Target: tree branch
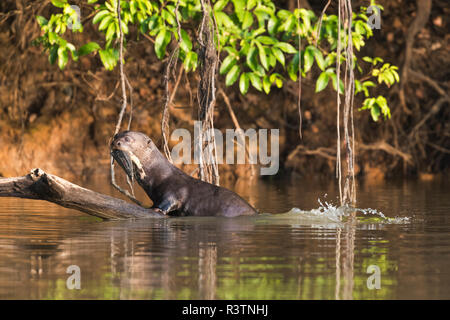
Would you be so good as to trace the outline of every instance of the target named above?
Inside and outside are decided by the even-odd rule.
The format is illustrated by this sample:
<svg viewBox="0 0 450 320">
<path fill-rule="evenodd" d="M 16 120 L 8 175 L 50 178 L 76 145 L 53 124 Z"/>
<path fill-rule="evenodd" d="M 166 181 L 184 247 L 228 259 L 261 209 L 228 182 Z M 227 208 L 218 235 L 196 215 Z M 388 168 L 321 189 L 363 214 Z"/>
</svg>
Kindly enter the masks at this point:
<svg viewBox="0 0 450 320">
<path fill-rule="evenodd" d="M 384 141 L 381 141 L 367 145 L 361 142 L 358 143 L 358 147 L 361 149 L 368 150 L 381 150 L 385 152 L 394 156 L 398 156 L 402 158 L 403 160 L 409 164 L 412 164 L 412 156 L 409 154 L 397 149 Z"/>
<path fill-rule="evenodd" d="M 154 210 L 145 208 L 119 199 L 102 194 L 93 191 L 79 186 L 59 177 L 49 174 L 40 169 L 33 169 L 30 173 L 22 177 L 6 178 L 0 178 L 0 197 L 16 197 L 30 199 L 45 200 L 67 208 L 75 209 L 103 219 L 116 219 L 159 218 L 165 217 Z"/>
</svg>

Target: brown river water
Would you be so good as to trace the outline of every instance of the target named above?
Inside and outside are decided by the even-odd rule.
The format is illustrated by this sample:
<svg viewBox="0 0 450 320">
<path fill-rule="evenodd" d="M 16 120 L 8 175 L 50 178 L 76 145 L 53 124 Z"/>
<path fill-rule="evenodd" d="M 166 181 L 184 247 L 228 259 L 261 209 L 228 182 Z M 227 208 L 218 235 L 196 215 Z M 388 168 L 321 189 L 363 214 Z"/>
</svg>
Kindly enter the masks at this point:
<svg viewBox="0 0 450 320">
<path fill-rule="evenodd" d="M 85 214 L 56 206 L 47 202 L 12 198 L 0 198 L 0 299 L 450 299 L 450 180 L 428 182 L 408 181 L 392 181 L 375 184 L 359 183 L 357 196 L 359 209 L 356 219 L 348 218 L 348 210 L 336 209 L 336 181 L 309 181 L 297 177 L 266 181 L 242 182 L 229 186 L 249 201 L 264 214 L 257 217 L 225 218 L 177 218 L 130 221 L 100 221 Z M 104 193 L 118 195 L 111 188 L 106 177 L 97 177 L 82 185 Z M 79 267 L 79 289 L 69 289 L 67 268 L 73 264 Z"/>
</svg>

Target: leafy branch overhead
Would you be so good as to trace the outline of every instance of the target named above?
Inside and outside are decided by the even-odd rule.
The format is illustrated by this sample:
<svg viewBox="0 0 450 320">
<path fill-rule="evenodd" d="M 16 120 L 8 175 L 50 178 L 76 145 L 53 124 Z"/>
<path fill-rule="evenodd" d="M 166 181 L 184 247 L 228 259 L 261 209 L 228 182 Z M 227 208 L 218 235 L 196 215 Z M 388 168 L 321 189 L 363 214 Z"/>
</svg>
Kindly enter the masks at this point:
<svg viewBox="0 0 450 320">
<path fill-rule="evenodd" d="M 344 48 L 348 40 L 348 29 L 342 28 L 338 36 L 338 17 L 334 15 L 324 15 L 321 20 L 312 11 L 301 8 L 290 11 L 276 8 L 275 2 L 268 0 L 212 0 L 214 21 L 217 25 L 216 46 L 221 52 L 221 62 L 219 72 L 224 78 L 226 86 L 231 86 L 237 83 L 242 94 L 246 94 L 251 87 L 268 94 L 274 86 L 281 88 L 286 80 L 296 81 L 300 72 L 305 77 L 310 71 L 316 76 L 316 93 L 324 90 L 330 82 L 335 91 L 343 92 L 343 82 L 336 77 L 336 49 L 339 39 Z M 183 62 L 186 71 L 195 71 L 198 63 L 196 35 L 203 11 L 200 0 L 132 0 L 120 2 L 122 31 L 126 35 L 139 38 L 139 33 L 153 38 L 155 55 L 160 59 L 168 56 L 167 47 L 173 40 L 179 44 L 178 58 Z M 58 62 L 59 68 L 64 69 L 68 62 L 70 55 L 75 62 L 81 56 L 97 53 L 106 69 L 113 70 L 118 61 L 119 20 L 117 14 L 118 0 L 99 1 L 93 0 L 86 1 L 93 13 L 93 18 L 86 21 L 97 26 L 104 40 L 101 44 L 92 42 L 82 45 L 77 49 L 76 45 L 69 42 L 63 37 L 71 25 L 70 32 L 83 32 L 83 26 L 79 21 L 76 12 L 67 0 L 51 0 L 53 6 L 62 9 L 62 13 L 52 14 L 49 20 L 41 16 L 36 17 L 43 34 L 36 40 L 48 51 L 50 63 Z M 390 86 L 399 81 L 397 67 L 385 62 L 380 57 L 347 57 L 344 49 L 339 58 L 341 62 L 351 58 L 360 76 L 355 82 L 355 94 L 364 95 L 365 99 L 360 110 L 369 110 L 375 122 L 381 116 L 390 117 L 390 110 L 383 96 L 371 97 L 369 89 L 382 84 Z M 362 7 L 360 13 L 353 13 L 351 29 L 353 46 L 358 52 L 373 34 L 373 30 L 367 24 L 366 8 Z M 302 47 L 299 52 L 299 36 L 301 40 Z"/>
</svg>

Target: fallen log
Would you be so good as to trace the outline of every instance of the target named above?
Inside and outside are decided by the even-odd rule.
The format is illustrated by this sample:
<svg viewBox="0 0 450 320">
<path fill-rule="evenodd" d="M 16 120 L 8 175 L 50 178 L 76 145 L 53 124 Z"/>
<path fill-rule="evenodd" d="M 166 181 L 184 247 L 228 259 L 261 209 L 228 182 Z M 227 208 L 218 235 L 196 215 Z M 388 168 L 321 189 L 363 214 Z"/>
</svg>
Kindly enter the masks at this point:
<svg viewBox="0 0 450 320">
<path fill-rule="evenodd" d="M 146 208 L 127 202 L 123 200 L 99 193 L 93 191 L 79 186 L 59 177 L 49 174 L 38 168 L 33 170 L 28 174 L 22 177 L 4 178 L 0 178 L 0 197 L 16 197 L 30 199 L 45 200 L 67 208 L 75 209 L 94 216 L 104 219 L 130 219 L 153 218 L 164 218 L 165 216 L 154 210 Z"/>
</svg>

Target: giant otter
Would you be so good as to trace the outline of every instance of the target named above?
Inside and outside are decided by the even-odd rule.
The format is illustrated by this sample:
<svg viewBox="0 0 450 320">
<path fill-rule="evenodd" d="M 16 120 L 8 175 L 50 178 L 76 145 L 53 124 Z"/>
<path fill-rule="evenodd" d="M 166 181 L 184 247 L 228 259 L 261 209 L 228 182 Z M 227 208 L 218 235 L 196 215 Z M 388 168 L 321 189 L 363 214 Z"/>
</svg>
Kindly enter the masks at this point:
<svg viewBox="0 0 450 320">
<path fill-rule="evenodd" d="M 138 183 L 145 191 L 153 203 L 153 208 L 161 211 L 165 214 L 180 216 L 218 216 L 233 217 L 245 215 L 254 215 L 258 212 L 243 199 L 235 193 L 227 189 L 194 178 L 186 174 L 171 163 L 161 153 L 149 137 L 139 132 L 125 131 L 116 134 L 110 146 L 112 156 L 125 171 L 131 179 L 136 179 Z"/>
</svg>

